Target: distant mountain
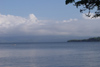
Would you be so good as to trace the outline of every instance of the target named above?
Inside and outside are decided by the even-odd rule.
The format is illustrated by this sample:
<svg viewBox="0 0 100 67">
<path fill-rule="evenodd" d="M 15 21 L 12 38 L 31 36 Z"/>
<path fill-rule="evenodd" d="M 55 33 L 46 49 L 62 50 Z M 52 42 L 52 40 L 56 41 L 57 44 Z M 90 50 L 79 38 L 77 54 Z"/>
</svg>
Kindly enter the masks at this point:
<svg viewBox="0 0 100 67">
<path fill-rule="evenodd" d="M 75 39 L 73 40 L 69 40 L 66 42 L 100 42 L 100 37 L 94 37 L 92 38 L 79 40 Z"/>
</svg>

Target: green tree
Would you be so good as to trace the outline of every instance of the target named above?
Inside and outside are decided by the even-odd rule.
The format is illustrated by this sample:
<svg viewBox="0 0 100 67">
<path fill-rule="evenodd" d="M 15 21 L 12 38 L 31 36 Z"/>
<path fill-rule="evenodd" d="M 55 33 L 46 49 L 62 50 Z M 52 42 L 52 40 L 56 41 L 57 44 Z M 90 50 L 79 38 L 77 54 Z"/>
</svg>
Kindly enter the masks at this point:
<svg viewBox="0 0 100 67">
<path fill-rule="evenodd" d="M 69 3 L 74 3 L 74 7 L 75 5 L 78 9 L 79 6 L 83 6 L 82 10 L 81 8 L 80 11 L 81 12 L 88 10 L 89 11 L 88 14 L 85 15 L 89 17 L 92 15 L 90 14 L 91 10 L 94 10 L 92 9 L 96 8 L 96 12 L 95 10 L 94 14 L 92 18 L 96 17 L 94 18 L 99 17 L 100 17 L 100 0 L 82 0 L 78 1 L 74 0 L 66 0 L 65 4 L 66 3 L 67 6 Z"/>
</svg>

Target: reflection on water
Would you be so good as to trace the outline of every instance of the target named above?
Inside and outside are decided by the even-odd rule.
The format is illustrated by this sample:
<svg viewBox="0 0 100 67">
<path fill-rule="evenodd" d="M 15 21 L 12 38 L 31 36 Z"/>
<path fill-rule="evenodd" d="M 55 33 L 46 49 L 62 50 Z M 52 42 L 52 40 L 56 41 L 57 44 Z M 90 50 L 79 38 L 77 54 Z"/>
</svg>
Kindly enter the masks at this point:
<svg viewBox="0 0 100 67">
<path fill-rule="evenodd" d="M 54 43 L 51 43 L 47 44 L 49 43 L 42 44 L 38 43 L 40 44 L 19 44 L 15 46 L 8 44 L 1 44 L 0 47 L 0 67 L 100 67 L 100 45 L 99 45 L 100 43 L 56 43 L 52 44 Z"/>
</svg>

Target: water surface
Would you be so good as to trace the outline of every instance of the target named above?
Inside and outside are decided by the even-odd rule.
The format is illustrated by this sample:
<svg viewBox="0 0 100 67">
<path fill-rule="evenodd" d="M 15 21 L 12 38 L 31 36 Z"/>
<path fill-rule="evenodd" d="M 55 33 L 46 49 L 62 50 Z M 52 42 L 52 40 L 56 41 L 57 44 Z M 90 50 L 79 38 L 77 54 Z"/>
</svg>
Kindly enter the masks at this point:
<svg viewBox="0 0 100 67">
<path fill-rule="evenodd" d="M 30 43 L 24 44 L 26 43 L 22 44 L 23 43 L 15 44 L 0 44 L 0 67 L 100 67 L 100 42 L 83 42 L 79 43 L 75 42 L 71 43 L 65 43 L 61 42 L 63 43 Z"/>
</svg>

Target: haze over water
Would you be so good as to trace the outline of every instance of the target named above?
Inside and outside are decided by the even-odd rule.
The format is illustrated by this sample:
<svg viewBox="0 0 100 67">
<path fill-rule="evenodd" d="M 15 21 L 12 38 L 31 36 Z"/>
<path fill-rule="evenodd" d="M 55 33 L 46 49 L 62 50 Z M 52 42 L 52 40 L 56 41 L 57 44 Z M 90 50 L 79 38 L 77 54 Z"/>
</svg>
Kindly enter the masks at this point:
<svg viewBox="0 0 100 67">
<path fill-rule="evenodd" d="M 23 44 L 0 44 L 0 67 L 100 67 L 100 42 L 86 42 L 76 43 L 78 42 L 74 43 L 69 43 L 63 42 L 59 43 L 55 42 L 57 43 L 39 43 Z"/>
</svg>

